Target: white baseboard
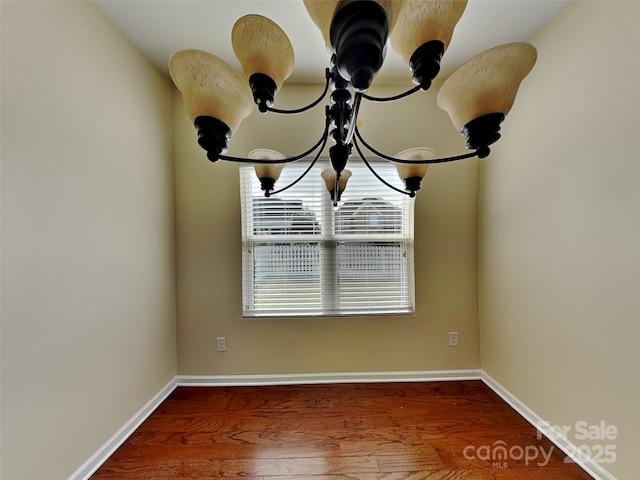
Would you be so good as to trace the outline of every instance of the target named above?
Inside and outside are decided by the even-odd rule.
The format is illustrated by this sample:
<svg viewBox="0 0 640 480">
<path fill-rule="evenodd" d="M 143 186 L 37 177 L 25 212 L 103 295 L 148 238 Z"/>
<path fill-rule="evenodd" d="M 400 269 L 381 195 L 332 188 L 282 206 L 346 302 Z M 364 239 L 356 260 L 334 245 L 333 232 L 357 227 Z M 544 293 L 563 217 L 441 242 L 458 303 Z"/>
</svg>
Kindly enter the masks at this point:
<svg viewBox="0 0 640 480">
<path fill-rule="evenodd" d="M 543 419 L 483 370 L 482 369 L 481 374 L 482 381 L 542 434 L 553 443 L 574 462 L 584 469 L 589 475 L 598 480 L 616 480 L 616 478 L 591 458 L 587 458 L 583 455 L 577 456 L 578 448 L 574 443 L 569 440 L 556 429 Z"/>
<path fill-rule="evenodd" d="M 235 375 L 181 375 L 177 377 L 178 386 L 248 386 L 281 385 L 326 384 L 335 383 L 397 382 L 419 382 L 473 380 L 479 380 L 482 372 L 478 369 L 459 370 L 409 371 L 387 372 L 346 372 L 324 373 L 294 374 Z"/>
<path fill-rule="evenodd" d="M 173 391 L 177 385 L 177 377 L 174 377 L 125 424 L 77 470 L 70 476 L 68 480 L 85 480 L 95 473 L 98 469 L 127 439 L 142 423 Z"/>
</svg>

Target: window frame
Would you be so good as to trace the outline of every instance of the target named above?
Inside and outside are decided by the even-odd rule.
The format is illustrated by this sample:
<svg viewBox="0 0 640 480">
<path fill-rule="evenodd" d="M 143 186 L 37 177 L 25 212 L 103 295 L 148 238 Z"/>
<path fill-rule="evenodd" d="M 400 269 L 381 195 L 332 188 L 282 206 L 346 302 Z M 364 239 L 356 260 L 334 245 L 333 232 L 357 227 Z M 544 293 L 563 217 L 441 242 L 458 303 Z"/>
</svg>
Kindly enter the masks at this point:
<svg viewBox="0 0 640 480">
<path fill-rule="evenodd" d="M 264 201 L 259 189 L 259 183 L 251 165 L 241 165 L 240 170 L 241 183 L 243 318 L 371 316 L 415 315 L 414 230 L 413 226 L 414 200 L 392 190 L 381 184 L 367 172 L 373 179 L 374 189 L 385 197 L 376 198 L 387 206 L 400 205 L 400 229 L 375 233 L 365 230 L 349 233 L 336 227 L 337 212 L 348 205 L 346 190 L 338 207 L 334 208 L 321 178 L 312 171 L 308 176 L 312 182 L 318 181 L 318 188 L 309 194 L 314 206 L 313 212 L 318 215 L 318 230 L 314 233 L 255 233 L 256 224 L 255 207 L 256 203 L 263 202 L 266 206 L 273 197 Z M 319 279 L 308 283 L 319 288 L 320 303 L 315 302 L 316 307 L 293 309 L 283 306 L 267 309 L 256 304 L 259 273 L 256 273 L 257 249 L 267 245 L 312 245 L 318 244 L 318 257 Z M 366 283 L 366 288 L 360 287 L 362 291 L 375 289 L 376 278 L 389 284 L 378 287 L 390 297 L 391 286 L 398 289 L 400 300 L 397 304 L 383 307 L 364 306 L 359 308 L 345 305 L 345 273 L 350 270 L 339 268 L 340 249 L 345 246 L 363 244 L 367 247 L 382 247 L 397 244 L 396 253 L 401 255 L 402 262 L 397 282 L 389 280 L 388 274 L 365 277 L 361 283 Z M 288 198 L 304 195 L 304 186 L 298 185 L 291 189 Z M 389 173 L 389 162 L 372 160 L 375 169 L 386 168 Z M 348 168 L 361 174 L 367 167 L 359 163 Z M 318 162 L 321 168 L 329 166 L 329 159 L 322 158 Z M 353 202 L 361 201 L 363 206 L 371 198 L 363 197 Z M 308 208 L 303 196 L 301 203 L 303 208 Z M 356 304 L 360 298 L 357 294 L 353 297 Z M 282 229 L 289 228 L 286 220 Z M 386 200 L 393 197 L 394 204 Z M 380 299 L 386 294 L 380 293 Z"/>
</svg>

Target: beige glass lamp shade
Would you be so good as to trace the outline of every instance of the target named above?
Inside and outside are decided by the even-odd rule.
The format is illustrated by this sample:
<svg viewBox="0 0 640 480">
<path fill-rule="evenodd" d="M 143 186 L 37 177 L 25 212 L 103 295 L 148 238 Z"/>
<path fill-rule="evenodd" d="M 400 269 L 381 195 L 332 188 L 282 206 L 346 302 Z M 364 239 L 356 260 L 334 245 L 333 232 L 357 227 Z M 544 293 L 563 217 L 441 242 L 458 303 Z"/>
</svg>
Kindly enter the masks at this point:
<svg viewBox="0 0 640 480">
<path fill-rule="evenodd" d="M 377 0 L 376 3 L 380 4 L 384 8 L 387 13 L 389 24 L 389 33 L 390 35 L 396 26 L 397 21 L 401 12 L 404 7 L 406 0 Z"/>
<path fill-rule="evenodd" d="M 468 0 L 406 0 L 397 20 L 395 27 L 390 36 L 390 41 L 393 49 L 400 54 L 407 64 L 417 48 L 429 41 L 438 40 L 444 44 L 444 51 L 448 47 L 455 27 L 466 7 Z"/>
<path fill-rule="evenodd" d="M 402 163 L 394 163 L 400 179 L 405 180 L 412 177 L 423 178 L 426 174 L 429 164 L 412 163 L 408 164 Z M 432 159 L 436 157 L 436 153 L 433 149 L 425 147 L 418 147 L 405 150 L 398 153 L 393 157 L 405 160 L 416 160 L 416 161 Z"/>
<path fill-rule="evenodd" d="M 235 54 L 242 66 L 244 75 L 248 81 L 254 73 L 261 73 L 268 76 L 275 82 L 279 90 L 283 83 L 292 73 L 295 61 L 293 48 L 289 39 L 282 29 L 273 21 L 263 16 L 254 14 L 244 16 L 237 20 L 232 29 L 232 46 Z"/>
<path fill-rule="evenodd" d="M 327 48 L 328 50 L 332 50 L 329 32 L 330 32 L 330 25 L 334 12 L 339 0 L 304 0 L 304 4 L 309 15 L 316 25 L 322 34 Z"/>
<path fill-rule="evenodd" d="M 348 181 L 352 174 L 351 170 L 343 170 L 341 173 L 340 178 L 338 182 L 338 194 L 336 199 L 335 191 L 336 177 L 336 172 L 332 169 L 326 169 L 321 172 L 321 175 L 325 183 L 327 189 L 330 193 L 332 200 L 336 201 L 340 199 L 340 196 L 345 189 Z"/>
<path fill-rule="evenodd" d="M 330 30 L 332 20 L 337 8 L 341 8 L 345 5 L 358 0 L 304 0 L 304 4 L 310 16 L 322 34 L 328 50 L 332 52 L 333 48 L 330 37 Z M 377 3 L 383 7 L 386 12 L 389 24 L 389 33 L 393 30 L 394 26 L 399 15 L 405 0 L 376 0 Z"/>
<path fill-rule="evenodd" d="M 437 96 L 437 105 L 448 113 L 455 128 L 460 130 L 471 121 L 488 114 L 508 114 L 514 102 L 517 91 L 522 81 L 532 69 L 537 59 L 536 49 L 531 44 L 518 42 L 502 45 L 486 51 L 473 58 L 463 65 L 444 82 Z"/>
<path fill-rule="evenodd" d="M 271 164 L 255 163 L 254 167 L 256 174 L 259 179 L 268 178 L 272 179 L 274 182 L 279 179 L 281 172 L 285 165 L 284 163 L 278 164 Z M 286 159 L 286 156 L 277 151 L 266 149 L 257 149 L 251 151 L 248 156 L 249 159 L 276 160 L 282 160 Z"/>
<path fill-rule="evenodd" d="M 232 68 L 225 62 L 216 56 L 200 50 L 185 50 L 174 53 L 169 62 L 169 70 L 171 77 L 177 88 L 181 92 L 187 113 L 192 123 L 197 117 L 204 116 L 213 117 L 225 123 L 232 132 L 236 131 L 242 120 L 248 116 L 253 110 L 253 100 L 251 91 L 245 80 Z"/>
</svg>

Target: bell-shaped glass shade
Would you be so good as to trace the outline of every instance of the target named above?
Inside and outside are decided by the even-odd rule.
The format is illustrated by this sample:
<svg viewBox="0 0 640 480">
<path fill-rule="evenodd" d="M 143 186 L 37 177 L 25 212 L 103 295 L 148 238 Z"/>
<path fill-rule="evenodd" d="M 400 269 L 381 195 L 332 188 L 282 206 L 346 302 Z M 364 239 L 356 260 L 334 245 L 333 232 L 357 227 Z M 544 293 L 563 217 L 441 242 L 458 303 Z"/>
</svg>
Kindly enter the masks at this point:
<svg viewBox="0 0 640 480">
<path fill-rule="evenodd" d="M 331 22 L 338 0 L 304 0 L 304 4 L 307 10 L 309 15 L 323 35 L 327 49 L 331 51 L 331 47 L 330 34 L 329 36 Z"/>
<path fill-rule="evenodd" d="M 220 58 L 206 52 L 198 50 L 183 50 L 173 54 L 169 61 L 169 71 L 172 79 L 178 89 L 182 94 L 187 113 L 192 123 L 198 116 L 207 116 L 215 118 L 225 123 L 232 132 L 236 131 L 241 121 L 253 111 L 253 98 L 251 90 L 246 81 L 236 71 Z"/>
<path fill-rule="evenodd" d="M 335 188 L 336 176 L 336 172 L 332 169 L 326 169 L 321 172 L 321 175 L 325 182 L 326 187 L 329 192 L 333 192 Z M 348 181 L 352 174 L 351 170 L 342 170 L 340 178 L 338 182 L 338 192 L 341 193 L 345 190 Z"/>
<path fill-rule="evenodd" d="M 310 16 L 322 34 L 328 50 L 333 51 L 330 38 L 330 31 L 331 23 L 338 3 L 340 7 L 355 0 L 304 0 L 304 4 Z M 389 23 L 389 31 L 390 33 L 393 29 L 399 14 L 403 7 L 405 0 L 374 0 L 385 9 Z"/>
<path fill-rule="evenodd" d="M 468 61 L 450 76 L 443 84 L 437 96 L 437 105 L 448 113 L 454 126 L 459 130 L 470 121 L 487 114 L 494 113 L 500 113 L 507 115 L 513 104 L 518 89 L 521 82 L 532 69 L 537 59 L 537 53 L 535 48 L 527 43 L 518 42 L 502 45 L 486 51 Z"/>
<path fill-rule="evenodd" d="M 406 0 L 397 20 L 395 27 L 389 38 L 393 49 L 400 54 L 407 63 L 416 49 L 428 41 L 438 40 L 442 42 L 446 51 L 456 25 L 463 13 L 467 4 L 467 0 Z"/>
<path fill-rule="evenodd" d="M 261 73 L 270 77 L 276 84 L 279 90 L 283 83 L 292 73 L 294 64 L 294 53 L 290 40 L 281 28 L 271 20 L 263 16 L 254 14 L 244 16 L 237 20 L 232 29 L 232 46 L 235 54 L 242 65 L 244 75 L 247 80 L 255 73 Z"/>
<path fill-rule="evenodd" d="M 398 173 L 399 178 L 403 180 L 414 177 L 423 178 L 427 171 L 429 165 L 417 163 L 409 164 L 394 163 Z M 425 147 L 418 147 L 405 150 L 398 153 L 393 157 L 406 160 L 426 160 L 435 158 L 436 153 L 433 149 Z"/>
<path fill-rule="evenodd" d="M 275 181 L 279 179 L 281 172 L 285 165 L 284 163 L 274 164 L 255 163 L 254 167 L 256 174 L 259 179 L 266 178 L 270 178 Z M 248 158 L 252 159 L 275 160 L 282 160 L 286 158 L 286 156 L 277 151 L 266 149 L 258 149 L 250 151 Z"/>
</svg>

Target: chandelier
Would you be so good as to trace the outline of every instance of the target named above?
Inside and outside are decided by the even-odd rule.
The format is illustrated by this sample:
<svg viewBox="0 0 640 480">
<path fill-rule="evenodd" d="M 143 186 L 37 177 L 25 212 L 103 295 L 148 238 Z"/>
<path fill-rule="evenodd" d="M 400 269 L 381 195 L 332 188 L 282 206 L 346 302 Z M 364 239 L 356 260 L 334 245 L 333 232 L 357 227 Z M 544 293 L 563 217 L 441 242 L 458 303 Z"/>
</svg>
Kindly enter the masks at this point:
<svg viewBox="0 0 640 480">
<path fill-rule="evenodd" d="M 511 108 L 521 82 L 534 66 L 537 54 L 533 46 L 523 42 L 505 44 L 485 51 L 467 62 L 444 81 L 437 95 L 437 105 L 448 113 L 454 126 L 466 138 L 466 147 L 472 151 L 457 156 L 437 158 L 431 148 L 413 148 L 392 156 L 382 153 L 365 141 L 358 128 L 358 113 L 362 101 L 391 102 L 429 88 L 440 69 L 440 61 L 451 39 L 455 26 L 465 10 L 467 0 L 303 0 L 308 13 L 323 35 L 330 57 L 329 67 L 325 71 L 325 87 L 320 96 L 308 105 L 291 111 L 273 107 L 276 93 L 293 71 L 294 55 L 291 42 L 279 26 L 264 16 L 252 14 L 241 17 L 233 26 L 231 38 L 233 50 L 242 66 L 244 78 L 223 60 L 207 52 L 191 49 L 174 53 L 169 62 L 170 75 L 183 97 L 187 112 L 197 131 L 198 142 L 212 162 L 220 160 L 253 164 L 265 196 L 277 194 L 293 186 L 309 173 L 331 140 L 333 144 L 328 150 L 331 168 L 321 173 L 335 206 L 339 200 L 351 173 L 345 168 L 354 148 L 363 162 L 377 179 L 394 190 L 414 197 L 429 164 L 449 162 L 473 157 L 484 158 L 490 154 L 489 146 L 500 138 L 500 125 Z M 325 125 L 320 139 L 307 151 L 288 157 L 271 150 L 254 150 L 245 158 L 225 155 L 232 134 L 252 111 L 254 103 L 261 113 L 297 114 L 315 107 L 325 99 L 330 89 L 330 99 L 325 108 Z M 373 97 L 366 93 L 383 63 L 388 38 L 392 47 L 408 64 L 415 87 L 392 97 Z M 378 157 L 393 162 L 405 186 L 404 190 L 395 187 L 377 173 L 367 160 L 363 147 Z M 300 178 L 277 190 L 276 183 L 285 164 L 312 158 Z"/>
</svg>

